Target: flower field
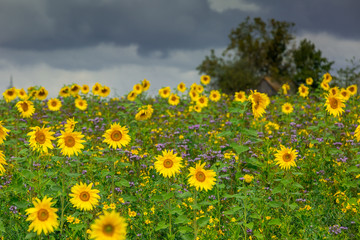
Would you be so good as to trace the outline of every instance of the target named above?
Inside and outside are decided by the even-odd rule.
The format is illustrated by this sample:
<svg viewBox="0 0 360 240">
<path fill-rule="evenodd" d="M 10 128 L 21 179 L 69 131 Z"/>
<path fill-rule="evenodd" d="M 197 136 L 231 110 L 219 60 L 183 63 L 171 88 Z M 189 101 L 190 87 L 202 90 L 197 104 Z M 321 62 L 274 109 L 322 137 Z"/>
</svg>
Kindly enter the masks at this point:
<svg viewBox="0 0 360 240">
<path fill-rule="evenodd" d="M 4 92 L 0 104 L 0 236 L 4 239 L 251 239 L 360 239 L 360 142 L 360 101 L 356 84 L 343 88 L 333 85 L 331 74 L 325 74 L 320 85 L 315 87 L 312 79 L 306 79 L 306 83 L 294 90 L 286 83 L 277 95 L 270 97 L 255 90 L 228 95 L 209 88 L 210 77 L 206 75 L 190 86 L 181 83 L 175 88 L 163 87 L 157 96 L 148 96 L 147 91 L 152 84 L 146 79 L 135 85 L 128 95 L 116 98 L 109 98 L 111 89 L 98 83 L 92 86 L 74 84 L 60 88 L 58 98 L 49 98 L 47 90 L 39 85 L 28 89 L 9 88 Z"/>
</svg>

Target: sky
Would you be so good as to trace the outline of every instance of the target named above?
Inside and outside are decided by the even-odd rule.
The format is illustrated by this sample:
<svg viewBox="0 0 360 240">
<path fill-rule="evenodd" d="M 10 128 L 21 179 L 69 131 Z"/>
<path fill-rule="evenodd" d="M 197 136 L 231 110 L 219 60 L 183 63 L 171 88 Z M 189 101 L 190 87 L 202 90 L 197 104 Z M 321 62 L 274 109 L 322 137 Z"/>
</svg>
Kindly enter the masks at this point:
<svg viewBox="0 0 360 240">
<path fill-rule="evenodd" d="M 313 42 L 327 59 L 335 62 L 332 74 L 336 74 L 336 69 L 348 66 L 347 59 L 360 56 L 360 33 L 357 29 L 360 22 L 360 1 L 354 0 L 251 0 L 63 0 L 59 1 L 45 0 L 0 0 L 0 92 L 4 92 L 12 77 L 15 88 L 25 88 L 32 86 L 44 86 L 49 92 L 49 97 L 56 97 L 61 87 L 72 83 L 93 85 L 98 82 L 111 88 L 111 96 L 122 96 L 130 92 L 134 84 L 139 83 L 145 78 L 151 82 L 149 94 L 156 94 L 161 87 L 169 86 L 174 89 L 180 81 L 189 85 L 200 80 L 200 75 L 196 68 L 213 48 L 219 56 L 229 43 L 228 34 L 248 17 L 260 17 L 265 21 L 273 18 L 280 21 L 286 21 L 296 23 L 293 32 L 298 42 L 305 38 Z"/>
</svg>

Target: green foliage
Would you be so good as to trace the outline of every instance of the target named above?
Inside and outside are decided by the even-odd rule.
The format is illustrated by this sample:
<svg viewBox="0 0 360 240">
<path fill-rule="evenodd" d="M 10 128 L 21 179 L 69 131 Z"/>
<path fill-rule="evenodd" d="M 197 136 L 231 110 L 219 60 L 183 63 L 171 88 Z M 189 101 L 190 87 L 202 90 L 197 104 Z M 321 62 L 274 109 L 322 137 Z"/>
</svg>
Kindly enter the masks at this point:
<svg viewBox="0 0 360 240">
<path fill-rule="evenodd" d="M 346 87 L 353 84 L 359 84 L 360 82 L 360 60 L 358 60 L 354 57 L 351 59 L 346 61 L 350 64 L 344 68 L 340 68 L 337 72 L 337 76 L 335 77 L 334 78 L 334 82 L 343 87 Z"/>
</svg>

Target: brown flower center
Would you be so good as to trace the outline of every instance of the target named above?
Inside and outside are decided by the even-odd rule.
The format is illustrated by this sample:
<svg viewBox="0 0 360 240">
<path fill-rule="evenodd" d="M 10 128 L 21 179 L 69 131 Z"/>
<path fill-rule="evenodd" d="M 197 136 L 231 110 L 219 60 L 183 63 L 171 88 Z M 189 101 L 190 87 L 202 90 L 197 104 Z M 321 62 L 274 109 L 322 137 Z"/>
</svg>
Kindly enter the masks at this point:
<svg viewBox="0 0 360 240">
<path fill-rule="evenodd" d="M 11 96 L 14 94 L 14 91 L 10 90 L 9 92 L 8 90 L 8 95 Z"/>
<path fill-rule="evenodd" d="M 37 214 L 38 219 L 41 221 L 46 221 L 49 217 L 49 212 L 45 209 L 40 209 Z"/>
<path fill-rule="evenodd" d="M 338 103 L 337 99 L 333 98 L 330 98 L 329 102 L 332 109 L 337 109 L 338 107 Z"/>
<path fill-rule="evenodd" d="M 115 230 L 114 226 L 110 224 L 105 224 L 107 225 L 104 225 L 103 229 L 103 233 L 107 236 L 112 236 L 114 234 Z"/>
<path fill-rule="evenodd" d="M 44 96 L 45 95 L 45 91 L 41 90 L 40 90 L 38 94 L 40 96 Z"/>
<path fill-rule="evenodd" d="M 74 137 L 72 136 L 66 136 L 64 142 L 65 142 L 65 146 L 70 147 L 70 148 L 75 146 L 75 142 L 76 144 Z"/>
<path fill-rule="evenodd" d="M 202 98 L 200 98 L 199 101 L 200 103 L 204 103 L 206 101 Z"/>
<path fill-rule="evenodd" d="M 173 161 L 169 159 L 166 159 L 163 163 L 164 167 L 167 168 L 171 168 L 173 165 Z"/>
<path fill-rule="evenodd" d="M 286 152 L 283 156 L 283 160 L 284 162 L 288 162 L 292 160 L 292 158 L 291 154 L 287 153 Z"/>
<path fill-rule="evenodd" d="M 111 139 L 114 141 L 118 141 L 122 139 L 122 133 L 118 130 L 114 130 L 111 134 Z"/>
<path fill-rule="evenodd" d="M 172 101 L 176 101 L 177 100 L 176 96 L 173 96 L 171 99 Z"/>
<path fill-rule="evenodd" d="M 89 192 L 85 191 L 83 192 L 81 192 L 79 196 L 79 198 L 83 201 L 89 201 L 90 197 L 90 196 Z"/>
<path fill-rule="evenodd" d="M 24 112 L 27 112 L 29 108 L 28 104 L 26 102 L 22 102 L 24 103 L 21 103 L 21 107 Z"/>
<path fill-rule="evenodd" d="M 42 132 L 36 132 L 35 137 L 35 141 L 39 143 L 40 144 L 44 144 L 46 140 L 46 137 L 44 133 Z"/>
<path fill-rule="evenodd" d="M 56 107 L 57 106 L 57 102 L 56 101 L 52 101 L 51 104 L 51 106 Z"/>
<path fill-rule="evenodd" d="M 200 182 L 204 182 L 206 178 L 205 174 L 201 171 L 198 171 L 195 176 L 198 181 Z"/>
</svg>

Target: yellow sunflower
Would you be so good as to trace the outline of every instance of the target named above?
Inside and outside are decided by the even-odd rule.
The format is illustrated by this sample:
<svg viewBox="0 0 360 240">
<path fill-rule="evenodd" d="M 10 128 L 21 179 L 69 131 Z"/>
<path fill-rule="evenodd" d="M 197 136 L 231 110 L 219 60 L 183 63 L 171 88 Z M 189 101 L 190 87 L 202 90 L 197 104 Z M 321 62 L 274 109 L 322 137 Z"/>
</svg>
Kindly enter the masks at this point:
<svg viewBox="0 0 360 240">
<path fill-rule="evenodd" d="M 47 105 L 50 111 L 59 111 L 62 105 L 61 101 L 59 99 L 55 98 L 51 98 L 47 103 Z"/>
<path fill-rule="evenodd" d="M 162 155 L 158 155 L 158 156 L 154 158 L 157 160 L 154 164 L 154 166 L 157 172 L 165 177 L 169 177 L 169 178 L 180 172 L 180 168 L 183 167 L 182 162 L 182 158 L 177 156 L 177 152 L 175 155 L 172 150 L 164 150 L 163 152 L 162 150 Z"/>
<path fill-rule="evenodd" d="M 61 152 L 62 154 L 70 157 L 71 156 L 75 154 L 77 156 L 81 151 L 84 147 L 82 143 L 86 141 L 81 139 L 85 136 L 80 133 L 82 132 L 68 132 L 60 131 L 61 135 L 58 138 L 58 140 L 57 144 L 60 149 L 61 147 Z"/>
<path fill-rule="evenodd" d="M 207 85 L 209 84 L 211 79 L 209 75 L 202 75 L 200 79 L 202 84 Z"/>
<path fill-rule="evenodd" d="M 313 84 L 313 80 L 310 76 L 309 78 L 306 78 L 306 84 L 308 85 L 312 85 Z"/>
<path fill-rule="evenodd" d="M 3 165 L 7 165 L 5 158 L 5 154 L 4 156 L 3 151 L 0 150 L 0 176 L 3 175 L 4 171 L 5 173 L 5 169 Z"/>
<path fill-rule="evenodd" d="M 200 105 L 196 104 L 197 105 L 193 106 L 193 110 L 197 112 L 201 112 L 202 111 L 202 107 Z"/>
<path fill-rule="evenodd" d="M 73 119 L 75 118 L 69 118 L 64 126 L 65 130 L 65 132 L 72 132 L 74 130 L 76 123 L 79 123 Z"/>
<path fill-rule="evenodd" d="M 8 102 L 9 102 L 13 100 L 17 97 L 17 92 L 15 88 L 14 87 L 6 90 L 5 89 L 5 93 L 4 91 L 3 96 L 7 103 Z"/>
<path fill-rule="evenodd" d="M 125 240 L 126 238 L 126 232 L 127 224 L 125 220 L 125 218 L 121 217 L 120 214 L 114 211 L 110 212 L 105 211 L 103 216 L 102 214 L 97 220 L 96 218 L 95 222 L 90 226 L 91 230 L 90 237 L 91 239 L 100 240 Z"/>
<path fill-rule="evenodd" d="M 28 98 L 28 96 L 26 92 L 22 87 L 21 89 L 17 89 L 17 93 L 18 97 L 22 100 L 24 100 Z"/>
<path fill-rule="evenodd" d="M 48 95 L 48 91 L 43 87 L 42 87 L 37 91 L 36 96 L 36 98 L 40 100 L 42 100 L 46 99 L 47 95 Z"/>
<path fill-rule="evenodd" d="M 204 87 L 201 85 L 197 85 L 196 89 L 195 89 L 199 94 L 203 92 L 204 91 Z"/>
<path fill-rule="evenodd" d="M 33 102 L 25 100 L 23 101 L 19 101 L 16 105 L 16 106 L 18 110 L 21 114 L 21 117 L 26 118 L 28 118 L 32 116 L 35 111 L 34 105 Z"/>
<path fill-rule="evenodd" d="M 147 79 L 144 79 L 142 82 L 142 87 L 143 91 L 147 91 L 149 88 L 151 84 L 150 83 Z"/>
<path fill-rule="evenodd" d="M 153 109 L 151 105 L 147 105 L 147 106 L 140 107 L 138 110 L 138 112 L 135 116 L 135 118 L 137 121 L 141 121 L 146 120 L 151 118 L 153 111 Z"/>
<path fill-rule="evenodd" d="M 59 93 L 60 96 L 65 98 L 70 96 L 71 94 L 70 95 L 70 90 L 68 86 L 64 86 L 63 89 L 62 87 Z"/>
<path fill-rule="evenodd" d="M 43 127 L 41 128 L 37 126 L 35 127 L 31 127 L 32 131 L 26 135 L 30 136 L 29 142 L 32 149 L 41 152 L 48 153 L 48 149 L 53 149 L 53 146 L 51 140 L 55 140 L 55 136 L 53 138 L 54 132 L 49 131 L 52 129 L 50 127 L 48 128 Z"/>
<path fill-rule="evenodd" d="M 142 93 L 143 89 L 142 84 L 135 84 L 133 87 L 133 91 L 138 95 Z"/>
<path fill-rule="evenodd" d="M 293 106 L 289 103 L 286 103 L 282 105 L 282 112 L 286 114 L 288 114 L 292 113 L 294 109 L 293 110 Z"/>
<path fill-rule="evenodd" d="M 196 101 L 198 100 L 199 96 L 198 92 L 195 90 L 190 90 L 189 95 L 191 99 L 191 101 L 197 102 Z"/>
<path fill-rule="evenodd" d="M 11 131 L 7 129 L 2 125 L 2 121 L 0 121 L 0 144 L 2 144 L 8 135 L 8 133 Z"/>
<path fill-rule="evenodd" d="M 330 88 L 329 83 L 324 80 L 323 80 L 320 85 L 323 90 L 328 91 Z"/>
<path fill-rule="evenodd" d="M 82 84 L 81 91 L 83 94 L 87 94 L 89 91 L 90 90 L 88 85 L 84 84 L 83 86 Z"/>
<path fill-rule="evenodd" d="M 196 102 L 198 103 L 195 103 L 201 107 L 201 108 L 209 106 L 208 105 L 208 98 L 206 96 L 202 96 L 198 98 Z"/>
<path fill-rule="evenodd" d="M 101 97 L 107 97 L 110 93 L 110 88 L 107 86 L 103 86 L 100 91 L 99 94 Z"/>
<path fill-rule="evenodd" d="M 214 102 L 218 102 L 221 98 L 221 95 L 219 91 L 217 90 L 212 90 L 209 95 L 209 99 Z"/>
<path fill-rule="evenodd" d="M 135 100 L 137 96 L 137 94 L 133 91 L 132 91 L 127 95 L 127 99 L 130 101 L 135 101 Z"/>
<path fill-rule="evenodd" d="M 296 166 L 296 164 L 295 160 L 297 157 L 298 153 L 294 150 L 291 148 L 287 148 L 283 146 L 281 146 L 281 149 L 276 151 L 275 158 L 276 164 L 279 165 L 281 169 L 290 169 L 290 167 L 295 166 Z"/>
<path fill-rule="evenodd" d="M 215 184 L 216 180 L 216 173 L 212 170 L 205 170 L 204 167 L 206 163 L 201 164 L 201 162 L 197 164 L 196 163 L 196 167 L 190 167 L 189 172 L 190 170 L 188 177 L 190 177 L 188 180 L 189 185 L 195 187 L 197 191 L 198 190 L 203 190 L 207 191 L 212 189 Z"/>
<path fill-rule="evenodd" d="M 269 105 L 270 101 L 269 97 L 264 93 L 257 92 L 257 90 L 253 91 L 251 89 L 251 93 L 249 96 L 249 100 L 251 101 L 252 105 L 252 111 L 255 118 L 261 117 L 265 112 L 266 107 Z"/>
<path fill-rule="evenodd" d="M 92 189 L 93 183 L 91 183 L 88 185 L 85 184 L 81 182 L 77 184 L 70 189 L 72 193 L 68 195 L 71 197 L 70 201 L 73 205 L 74 207 L 78 209 L 87 211 L 92 210 L 97 205 L 98 205 L 100 197 L 98 194 L 100 191 L 96 189 Z"/>
<path fill-rule="evenodd" d="M 92 91 L 94 95 L 100 95 L 100 90 L 101 92 L 102 87 L 100 83 L 95 83 L 93 87 L 92 86 Z"/>
<path fill-rule="evenodd" d="M 350 92 L 351 96 L 355 95 L 357 92 L 357 85 L 355 84 L 353 85 L 351 85 L 347 87 L 347 90 Z"/>
<path fill-rule="evenodd" d="M 360 142 L 360 125 L 358 125 L 354 132 L 354 136 L 355 136 L 358 142 Z"/>
<path fill-rule="evenodd" d="M 183 92 L 186 90 L 186 86 L 185 83 L 182 82 L 178 84 L 177 89 L 178 91 Z"/>
<path fill-rule="evenodd" d="M 163 98 L 168 98 L 170 96 L 171 92 L 171 91 L 170 87 L 163 87 L 165 88 L 161 88 L 159 91 L 159 95 Z"/>
<path fill-rule="evenodd" d="M 345 106 L 344 102 L 345 100 L 339 95 L 328 95 L 326 98 L 326 103 L 323 105 L 326 106 L 326 110 L 332 115 L 336 116 L 341 115 L 344 111 Z"/>
<path fill-rule="evenodd" d="M 180 102 L 180 97 L 175 94 L 171 94 L 168 100 L 168 103 L 171 105 L 178 105 Z"/>
<path fill-rule="evenodd" d="M 234 101 L 238 101 L 243 102 L 247 100 L 247 99 L 246 95 L 244 91 L 238 91 L 240 92 L 235 92 L 234 97 Z"/>
<path fill-rule="evenodd" d="M 55 208 L 50 207 L 55 203 L 51 202 L 52 198 L 47 198 L 46 195 L 42 201 L 41 200 L 37 198 L 33 201 L 34 207 L 35 208 L 30 208 L 25 210 L 27 215 L 29 215 L 26 221 L 32 221 L 32 222 L 29 227 L 28 231 L 34 230 L 35 233 L 36 231 L 39 236 L 43 231 L 45 235 L 52 232 L 59 226 L 58 217 L 56 213 L 58 210 Z"/>
<path fill-rule="evenodd" d="M 340 92 L 339 88 L 336 86 L 329 89 L 329 94 L 334 95 L 338 95 Z"/>
<path fill-rule="evenodd" d="M 110 146 L 111 147 L 115 149 L 120 148 L 123 146 L 127 146 L 129 143 L 131 139 L 131 138 L 128 134 L 129 131 L 126 126 L 123 127 L 118 124 L 119 123 L 116 123 L 112 124 L 110 129 L 106 130 L 103 136 L 106 138 L 102 141 L 109 144 Z"/>
<path fill-rule="evenodd" d="M 290 85 L 287 83 L 286 83 L 282 85 L 282 89 L 284 94 L 287 95 L 289 90 L 290 90 Z"/>
<path fill-rule="evenodd" d="M 72 96 L 74 96 L 78 95 L 79 92 L 81 88 L 80 87 L 78 84 L 73 84 L 70 88 L 70 92 Z"/>
<path fill-rule="evenodd" d="M 75 99 L 75 104 L 76 108 L 77 108 L 83 111 L 86 110 L 88 105 L 86 100 L 84 99 L 79 98 Z"/>
<path fill-rule="evenodd" d="M 323 76 L 323 81 L 328 83 L 331 82 L 332 78 L 332 77 L 329 73 L 325 73 Z"/>
<path fill-rule="evenodd" d="M 340 91 L 340 93 L 339 93 L 341 96 L 345 101 L 349 100 L 349 99 L 351 96 L 351 94 L 349 90 L 347 89 L 342 88 Z"/>
<path fill-rule="evenodd" d="M 299 94 L 300 96 L 305 98 L 306 97 L 309 95 L 309 88 L 303 84 L 301 84 L 298 89 Z"/>
</svg>

